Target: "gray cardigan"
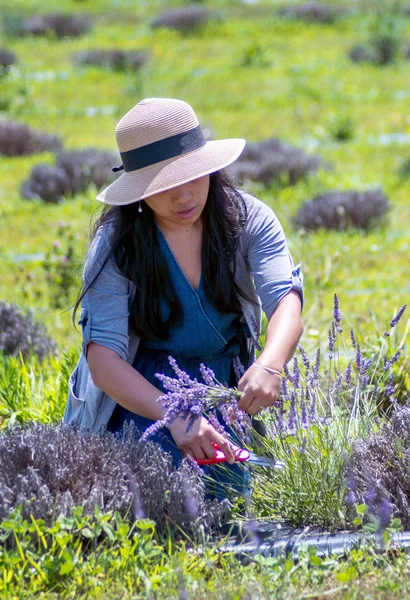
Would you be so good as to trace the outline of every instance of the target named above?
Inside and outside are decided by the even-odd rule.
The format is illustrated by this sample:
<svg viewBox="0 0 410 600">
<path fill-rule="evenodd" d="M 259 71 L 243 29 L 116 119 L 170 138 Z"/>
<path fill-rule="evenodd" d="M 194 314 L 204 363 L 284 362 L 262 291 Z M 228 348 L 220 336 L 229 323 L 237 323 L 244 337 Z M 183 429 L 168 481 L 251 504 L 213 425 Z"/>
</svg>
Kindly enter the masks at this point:
<svg viewBox="0 0 410 600">
<path fill-rule="evenodd" d="M 86 349 L 91 340 L 112 350 L 129 363 L 133 363 L 140 340 L 129 325 L 130 307 L 136 292 L 135 285 L 120 272 L 112 255 L 100 269 L 109 254 L 113 226 L 108 224 L 99 229 L 90 247 L 84 269 L 84 280 L 86 284 L 96 278 L 84 296 L 79 323 L 82 327 L 83 350 L 78 363 L 69 380 L 69 392 L 64 421 L 92 431 L 98 431 L 107 425 L 117 402 L 93 384 L 86 358 Z M 237 284 L 254 303 L 240 298 L 242 313 L 241 318 L 248 336 L 249 349 L 252 356 L 259 339 L 261 323 L 261 307 L 269 319 L 284 296 L 293 288 L 300 293 L 303 303 L 303 279 L 299 265 L 295 267 L 287 246 L 283 230 L 273 211 L 264 203 L 250 195 L 243 193 L 248 215 L 246 227 L 240 239 L 236 257 L 235 279 Z"/>
</svg>

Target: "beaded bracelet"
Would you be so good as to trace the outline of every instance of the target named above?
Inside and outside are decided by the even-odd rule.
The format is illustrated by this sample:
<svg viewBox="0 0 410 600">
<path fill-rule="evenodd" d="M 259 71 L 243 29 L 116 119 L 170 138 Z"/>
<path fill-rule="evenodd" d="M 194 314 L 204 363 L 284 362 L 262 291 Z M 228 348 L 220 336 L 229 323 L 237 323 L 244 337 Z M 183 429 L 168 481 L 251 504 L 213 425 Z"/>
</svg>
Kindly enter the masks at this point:
<svg viewBox="0 0 410 600">
<path fill-rule="evenodd" d="M 280 371 L 274 368 L 269 367 L 255 361 L 255 362 L 252 363 L 252 366 L 256 366 L 256 367 L 266 371 L 272 374 L 279 375 L 280 377 L 282 376 Z"/>
</svg>

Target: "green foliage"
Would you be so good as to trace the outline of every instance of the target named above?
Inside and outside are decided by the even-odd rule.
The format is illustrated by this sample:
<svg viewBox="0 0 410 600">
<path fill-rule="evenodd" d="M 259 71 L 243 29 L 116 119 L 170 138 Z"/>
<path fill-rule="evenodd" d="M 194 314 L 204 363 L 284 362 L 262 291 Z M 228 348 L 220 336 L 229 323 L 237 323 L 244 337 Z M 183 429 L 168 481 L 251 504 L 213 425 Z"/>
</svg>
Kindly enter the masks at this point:
<svg viewBox="0 0 410 600">
<path fill-rule="evenodd" d="M 62 418 L 68 393 L 68 378 L 74 368 L 77 358 L 77 351 L 71 349 L 58 359 L 54 357 L 46 359 L 42 362 L 32 359 L 27 362 L 21 357 L 7 357 L 0 354 L 0 428 L 15 423 L 26 423 L 33 420 L 45 423 L 57 422 Z"/>
<path fill-rule="evenodd" d="M 31 593 L 35 593 L 43 589 L 45 583 L 56 592 L 63 592 L 67 583 L 76 584 L 85 580 L 88 590 L 94 585 L 101 587 L 106 576 L 112 576 L 129 571 L 133 573 L 135 586 L 143 591 L 148 584 L 155 589 L 155 575 L 149 581 L 145 574 L 161 564 L 164 557 L 163 548 L 155 541 L 155 527 L 153 522 L 148 520 L 140 520 L 131 525 L 117 513 L 101 513 L 97 507 L 94 517 L 82 515 L 82 507 L 77 507 L 70 517 L 59 516 L 52 526 L 47 526 L 39 519 L 24 520 L 18 509 L 6 520 L 0 524 L 2 546 L 9 549 L 0 551 L 0 567 L 4 576 L 0 581 L 0 592 L 3 597 L 14 589 L 29 584 Z"/>
<path fill-rule="evenodd" d="M 373 18 L 370 22 L 369 31 L 369 44 L 373 52 L 373 59 L 376 64 L 383 66 L 394 62 L 398 55 L 400 49 L 404 40 L 404 35 L 405 31 L 403 19 L 401 14 L 398 10 L 385 13 L 383 12 L 376 12 Z"/>
<path fill-rule="evenodd" d="M 409 592 L 407 555 L 396 551 L 379 554 L 370 546 L 358 548 L 347 555 L 344 560 L 318 555 L 313 548 L 301 551 L 297 562 L 289 555 L 276 558 L 258 555 L 243 565 L 230 554 L 219 552 L 218 547 L 189 548 L 183 543 L 175 544 L 170 540 L 160 543 L 156 538 L 152 522 L 138 519 L 132 526 L 115 513 L 104 514 L 97 510 L 93 520 L 83 515 L 79 506 L 70 517 L 59 517 L 51 527 L 47 527 L 41 520 L 23 519 L 19 510 L 0 524 L 0 595 L 6 600 L 18 600 L 41 595 L 50 600 L 75 598 L 110 599 L 136 597 L 140 598 L 214 600 L 236 600 L 240 598 L 277 598 L 283 600 L 334 594 L 336 589 L 347 598 L 353 597 L 363 599 L 385 598 L 382 590 L 389 590 L 389 598 L 400 600 Z"/>
<path fill-rule="evenodd" d="M 51 250 L 47 252 L 44 259 L 41 263 L 41 267 L 45 273 L 45 279 L 49 296 L 49 304 L 52 309 L 66 309 L 74 304 L 80 285 L 80 266 L 82 261 L 79 255 L 77 242 L 79 235 L 74 232 L 68 223 L 60 222 L 57 231 L 57 238 L 53 243 Z"/>
<path fill-rule="evenodd" d="M 387 9 L 380 7 L 368 17 L 364 25 L 365 37 L 366 45 L 360 45 L 355 47 L 350 56 L 358 61 L 368 61 L 378 66 L 385 66 L 395 62 L 398 58 L 401 51 L 405 37 L 405 23 L 402 13 L 398 4 Z"/>
<path fill-rule="evenodd" d="M 341 113 L 334 116 L 329 122 L 327 128 L 330 135 L 334 139 L 339 142 L 345 142 L 350 140 L 354 138 L 356 126 L 354 119 L 349 115 Z"/>
</svg>

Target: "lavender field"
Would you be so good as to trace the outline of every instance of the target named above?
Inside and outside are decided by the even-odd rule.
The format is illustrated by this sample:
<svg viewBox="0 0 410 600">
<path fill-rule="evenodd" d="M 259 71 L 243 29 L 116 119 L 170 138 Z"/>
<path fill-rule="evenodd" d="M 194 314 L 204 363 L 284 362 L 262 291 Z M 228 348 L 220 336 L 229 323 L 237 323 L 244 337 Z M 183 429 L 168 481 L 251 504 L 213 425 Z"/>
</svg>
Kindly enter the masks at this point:
<svg viewBox="0 0 410 600">
<path fill-rule="evenodd" d="M 395 540 L 410 528 L 410 359 L 409 355 L 410 147 L 410 5 L 405 0 L 294 2 L 287 0 L 144 0 L 62 0 L 56 7 L 39 0 L 3 0 L 0 9 L 0 592 L 2 598 L 273 598 L 407 598 L 410 562 Z M 138 442 L 131 431 L 123 442 L 108 435 L 80 434 L 60 425 L 68 391 L 68 380 L 81 352 L 81 333 L 72 325 L 72 311 L 79 289 L 91 226 L 101 210 L 95 194 L 115 177 L 110 168 L 120 162 L 113 132 L 121 116 L 143 97 L 177 97 L 193 105 L 208 139 L 246 137 L 247 149 L 229 172 L 239 185 L 271 206 L 283 225 L 295 262 L 301 263 L 305 279 L 304 333 L 298 351 L 283 373 L 280 405 L 263 413 L 264 437 L 252 430 L 242 439 L 245 447 L 281 464 L 281 469 L 252 468 L 252 491 L 249 500 L 209 501 L 203 476 L 188 462 L 175 471 L 168 456 L 150 442 Z M 241 562 L 227 547 L 227 541 L 257 543 L 261 522 L 300 532 L 299 552 L 264 555 L 256 550 Z M 302 543 L 313 532 L 343 532 L 374 537 L 344 552 L 325 554 Z M 236 411 L 237 394 L 220 390 L 210 378 L 198 387 L 201 412 L 223 402 Z M 192 415 L 199 408 L 180 404 L 180 410 Z"/>
</svg>

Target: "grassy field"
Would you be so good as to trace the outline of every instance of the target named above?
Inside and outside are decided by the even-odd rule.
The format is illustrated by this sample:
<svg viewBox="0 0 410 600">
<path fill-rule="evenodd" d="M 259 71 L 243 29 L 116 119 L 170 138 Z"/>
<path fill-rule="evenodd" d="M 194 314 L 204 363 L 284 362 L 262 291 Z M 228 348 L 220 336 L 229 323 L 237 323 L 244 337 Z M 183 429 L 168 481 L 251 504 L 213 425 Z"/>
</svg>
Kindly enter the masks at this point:
<svg viewBox="0 0 410 600">
<path fill-rule="evenodd" d="M 365 42 L 376 8 L 387 13 L 388 3 L 328 1 L 328 5 L 347 9 L 345 16 L 330 25 L 278 18 L 275 10 L 287 2 L 224 0 L 197 3 L 216 10 L 219 17 L 191 34 L 150 27 L 150 23 L 170 1 L 60 0 L 58 11 L 90 15 L 93 28 L 80 38 L 18 37 L 12 34 L 20 18 L 51 10 L 44 0 L 2 0 L 0 11 L 0 45 L 17 54 L 17 65 L 0 76 L 0 116 L 61 136 L 66 149 L 98 148 L 116 151 L 114 131 L 119 118 L 143 97 L 177 97 L 191 102 L 204 128 L 209 129 L 213 138 L 243 137 L 252 142 L 275 136 L 322 158 L 330 165 L 294 185 L 245 183 L 246 189 L 268 203 L 282 221 L 295 262 L 303 262 L 306 290 L 304 346 L 312 352 L 320 342 L 325 348 L 335 293 L 339 296 L 346 331 L 353 326 L 363 340 L 377 339 L 391 318 L 409 298 L 410 206 L 410 180 L 398 172 L 405 160 L 410 160 L 409 63 L 402 51 L 410 40 L 410 17 L 399 17 L 403 43 L 395 63 L 382 67 L 367 63 L 353 63 L 347 55 L 353 44 Z M 162 597 L 167 598 L 407 598 L 408 564 L 406 556 L 392 552 L 379 557 L 372 549 L 354 551 L 343 561 L 306 554 L 297 563 L 290 559 L 259 559 L 247 567 L 213 553 L 195 559 L 181 546 L 162 547 L 156 552 L 139 555 L 138 569 L 125 560 L 119 537 L 108 551 L 96 551 L 80 559 L 79 546 L 66 541 L 67 553 L 50 542 L 49 551 L 35 554 L 29 543 L 9 555 L 0 548 L 3 571 L 3 598 L 33 597 L 42 591 L 44 598 Z M 71 310 L 80 281 L 91 223 L 100 210 L 95 188 L 55 205 L 20 197 L 20 187 L 36 163 L 54 163 L 53 153 L 23 157 L 0 157 L 0 300 L 15 302 L 45 324 L 61 355 L 70 354 L 60 368 L 54 361 L 41 373 L 37 364 L 24 380 L 25 408 L 15 420 L 38 419 L 46 405 L 53 414 L 44 422 L 60 416 L 66 391 L 63 380 L 82 340 L 71 324 Z M 392 205 L 387 220 L 367 233 L 359 230 L 307 232 L 293 229 L 292 220 L 302 202 L 326 191 L 381 188 Z M 74 66 L 71 56 L 81 49 L 147 50 L 150 60 L 138 73 Z M 69 288 L 57 267 L 70 246 L 72 253 Z M 349 121 L 352 137 L 340 142 L 333 132 Z M 397 340 L 406 332 L 407 316 L 398 326 Z M 14 362 L 7 375 L 11 384 L 19 367 Z M 68 557 L 72 557 L 72 568 L 61 566 Z"/>
</svg>

